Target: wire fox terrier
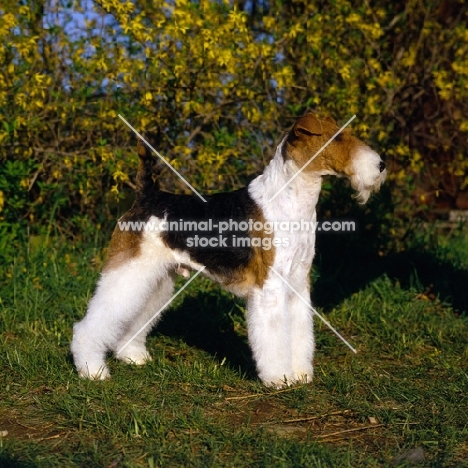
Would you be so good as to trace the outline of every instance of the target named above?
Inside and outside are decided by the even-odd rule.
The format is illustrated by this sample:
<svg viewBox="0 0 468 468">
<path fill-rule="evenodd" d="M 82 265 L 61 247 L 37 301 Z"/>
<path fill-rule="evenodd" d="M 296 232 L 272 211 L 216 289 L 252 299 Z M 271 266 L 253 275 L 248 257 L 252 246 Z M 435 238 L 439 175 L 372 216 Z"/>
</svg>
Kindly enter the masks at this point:
<svg viewBox="0 0 468 468">
<path fill-rule="evenodd" d="M 143 364 L 152 359 L 145 346 L 147 335 L 160 318 L 173 293 L 174 279 L 178 273 L 188 277 L 189 270 L 203 270 L 203 274 L 220 283 L 224 288 L 246 299 L 248 338 L 260 379 L 266 384 L 280 386 L 300 381 L 311 381 L 313 374 L 314 337 L 309 275 L 314 255 L 315 231 L 286 228 L 283 223 L 316 222 L 316 208 L 323 176 L 330 175 L 348 178 L 360 203 L 365 203 L 373 191 L 378 191 L 386 176 L 385 164 L 376 152 L 345 130 L 332 139 L 340 129 L 331 117 L 320 119 L 313 114 L 307 114 L 296 122 L 293 128 L 280 142 L 273 158 L 264 171 L 247 186 L 237 191 L 206 196 L 206 203 L 194 196 L 170 194 L 159 190 L 151 175 L 153 162 L 146 147 L 139 142 L 138 151 L 140 160 L 137 178 L 137 190 L 135 204 L 120 220 L 112 236 L 108 252 L 108 258 L 84 319 L 75 324 L 71 349 L 79 375 L 84 378 L 103 379 L 110 377 L 105 361 L 107 352 L 114 352 L 117 358 L 130 363 Z M 161 229 L 147 228 L 159 225 Z"/>
</svg>

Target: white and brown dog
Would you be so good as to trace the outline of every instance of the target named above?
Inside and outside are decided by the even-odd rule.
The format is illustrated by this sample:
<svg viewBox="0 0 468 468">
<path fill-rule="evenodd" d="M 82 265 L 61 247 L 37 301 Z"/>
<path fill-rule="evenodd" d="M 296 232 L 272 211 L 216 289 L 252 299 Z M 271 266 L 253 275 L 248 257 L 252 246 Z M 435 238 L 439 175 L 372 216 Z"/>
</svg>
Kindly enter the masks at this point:
<svg viewBox="0 0 468 468">
<path fill-rule="evenodd" d="M 278 228 L 269 231 L 261 227 L 266 224 L 278 226 L 285 222 L 315 221 L 317 204 L 324 175 L 348 177 L 360 203 L 366 203 L 372 191 L 378 191 L 386 176 L 385 165 L 378 154 L 346 130 L 340 133 L 314 158 L 315 154 L 340 130 L 332 118 L 320 119 L 313 114 L 307 114 L 298 121 L 277 147 L 275 155 L 263 172 L 246 187 L 233 192 L 206 196 L 206 203 L 194 196 L 176 195 L 159 191 L 152 177 L 152 160 L 145 146 L 139 143 L 140 163 L 137 178 L 137 196 L 134 205 L 121 219 L 113 234 L 106 263 L 84 319 L 75 325 L 71 350 L 80 376 L 95 379 L 109 378 L 109 371 L 105 361 L 107 352 L 113 351 L 119 359 L 140 365 L 152 359 L 145 346 L 146 336 L 171 298 L 176 274 L 204 268 L 203 274 L 219 282 L 222 286 L 247 300 L 248 337 L 259 376 L 265 384 L 279 386 L 298 381 L 311 381 L 313 374 L 314 334 L 310 302 L 309 275 L 314 255 L 315 232 L 288 231 Z M 154 226 L 159 222 L 182 224 L 188 220 L 199 230 L 141 229 L 142 223 Z M 235 243 L 240 235 L 246 236 L 253 242 Z M 222 223 L 225 228 L 222 240 L 216 228 Z M 197 235 L 203 235 L 206 242 L 193 242 Z M 285 282 L 305 299 L 291 293 Z M 140 228 L 126 230 L 130 224 Z"/>
</svg>

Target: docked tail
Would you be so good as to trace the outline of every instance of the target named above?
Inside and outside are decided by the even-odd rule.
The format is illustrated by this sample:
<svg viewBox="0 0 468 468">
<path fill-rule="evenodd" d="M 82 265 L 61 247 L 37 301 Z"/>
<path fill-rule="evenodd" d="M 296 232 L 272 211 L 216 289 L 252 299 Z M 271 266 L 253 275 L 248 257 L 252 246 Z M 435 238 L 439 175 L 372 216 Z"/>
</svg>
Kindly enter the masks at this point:
<svg viewBox="0 0 468 468">
<path fill-rule="evenodd" d="M 137 193 L 142 195 L 150 192 L 158 188 L 158 184 L 154 182 L 153 177 L 153 159 L 147 146 L 144 142 L 138 139 L 137 148 L 139 159 L 139 163 L 138 170 L 136 178 L 136 187 Z"/>
</svg>

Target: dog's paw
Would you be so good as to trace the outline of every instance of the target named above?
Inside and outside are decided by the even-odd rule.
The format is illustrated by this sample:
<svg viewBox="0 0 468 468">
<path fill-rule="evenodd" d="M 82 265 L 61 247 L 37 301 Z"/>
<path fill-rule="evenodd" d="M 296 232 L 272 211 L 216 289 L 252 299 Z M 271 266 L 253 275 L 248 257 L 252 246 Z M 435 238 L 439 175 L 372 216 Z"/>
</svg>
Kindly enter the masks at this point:
<svg viewBox="0 0 468 468">
<path fill-rule="evenodd" d="M 292 382 L 285 376 L 280 377 L 276 376 L 261 376 L 261 380 L 263 384 L 267 387 L 278 389 L 284 388 L 290 386 Z"/>
<path fill-rule="evenodd" d="M 307 384 L 312 382 L 313 378 L 313 373 L 309 372 L 304 372 L 302 373 L 300 372 L 295 375 L 293 380 L 295 384 Z"/>
<path fill-rule="evenodd" d="M 95 367 L 87 366 L 82 369 L 78 369 L 78 374 L 80 378 L 94 380 L 105 380 L 110 379 L 110 373 L 108 368 L 104 364 L 104 366 Z"/>
<path fill-rule="evenodd" d="M 311 383 L 313 379 L 313 368 L 309 366 L 307 368 L 296 370 L 294 371 L 294 375 L 292 380 L 298 384 L 304 384 Z"/>
<path fill-rule="evenodd" d="M 303 372 L 298 372 L 291 376 L 275 377 L 262 377 L 261 379 L 264 385 L 268 387 L 272 387 L 278 389 L 289 387 L 291 386 L 307 384 L 312 382 L 313 372 L 305 371 Z"/>
<path fill-rule="evenodd" d="M 127 363 L 137 365 L 144 365 L 152 360 L 150 353 L 144 348 L 133 348 L 129 346 L 120 352 L 115 355 L 120 360 Z"/>
</svg>

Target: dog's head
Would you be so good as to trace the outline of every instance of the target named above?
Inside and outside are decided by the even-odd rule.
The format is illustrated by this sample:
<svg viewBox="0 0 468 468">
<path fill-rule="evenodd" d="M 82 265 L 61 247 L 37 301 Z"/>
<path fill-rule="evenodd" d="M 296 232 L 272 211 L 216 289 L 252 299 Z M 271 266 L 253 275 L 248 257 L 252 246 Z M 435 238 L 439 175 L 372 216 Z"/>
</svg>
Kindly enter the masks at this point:
<svg viewBox="0 0 468 468">
<path fill-rule="evenodd" d="M 285 140 L 283 147 L 283 157 L 287 160 L 292 160 L 299 168 L 303 168 L 304 175 L 312 175 L 316 176 L 333 175 L 340 177 L 347 177 L 350 181 L 351 185 L 357 192 L 356 198 L 361 203 L 366 203 L 372 192 L 378 191 L 386 176 L 385 164 L 377 153 L 360 140 L 352 135 L 350 131 L 345 129 L 337 135 L 339 128 L 334 120 L 330 117 L 320 119 L 311 113 L 299 119 Z"/>
</svg>

